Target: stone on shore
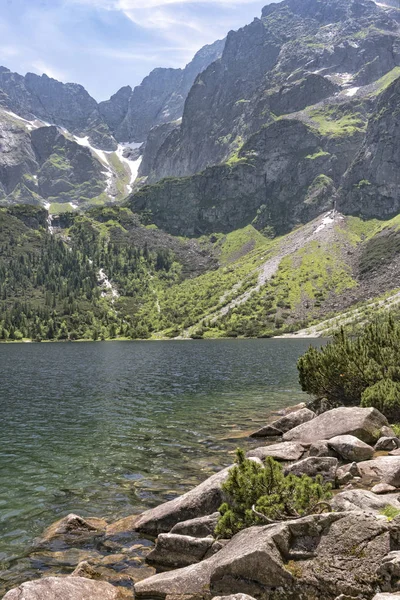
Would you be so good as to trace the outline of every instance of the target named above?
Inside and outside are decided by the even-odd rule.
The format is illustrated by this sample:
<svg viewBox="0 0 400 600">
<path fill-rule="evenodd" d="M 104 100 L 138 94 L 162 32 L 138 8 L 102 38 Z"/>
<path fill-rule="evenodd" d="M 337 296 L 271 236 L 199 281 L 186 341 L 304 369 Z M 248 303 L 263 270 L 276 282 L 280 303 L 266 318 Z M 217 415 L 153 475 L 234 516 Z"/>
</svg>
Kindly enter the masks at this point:
<svg viewBox="0 0 400 600">
<path fill-rule="evenodd" d="M 400 498 L 399 493 L 390 493 L 383 495 L 378 495 L 369 490 L 357 489 L 346 490 L 335 495 L 330 502 L 333 509 L 337 511 L 354 511 L 368 513 L 376 515 L 378 514 L 388 505 L 394 506 L 396 508 L 400 509 Z"/>
<path fill-rule="evenodd" d="M 245 594 L 231 594 L 233 595 L 223 596 L 217 596 L 212 599 L 213 600 L 255 600 L 254 598 Z"/>
<path fill-rule="evenodd" d="M 212 513 L 214 514 L 185 521 L 178 523 L 171 529 L 171 533 L 176 534 L 195 537 L 199 538 L 203 538 L 214 534 L 214 531 L 220 516 L 219 512 Z"/>
<path fill-rule="evenodd" d="M 381 437 L 378 441 L 375 446 L 375 450 L 378 451 L 391 451 L 400 448 L 400 440 L 396 437 L 391 436 L 393 437 Z"/>
<path fill-rule="evenodd" d="M 119 600 L 123 598 L 128 598 L 126 594 L 121 592 L 118 588 L 104 581 L 95 581 L 87 578 L 79 577 L 48 577 L 37 580 L 26 582 L 11 590 L 4 596 L 3 600 L 109 600 Z"/>
<path fill-rule="evenodd" d="M 359 470 L 362 478 L 366 479 L 370 483 L 386 483 L 395 487 L 400 487 L 400 456 L 380 456 L 375 459 L 358 463 Z"/>
<path fill-rule="evenodd" d="M 146 560 L 149 564 L 157 567 L 172 568 L 184 567 L 202 561 L 211 550 L 215 542 L 212 537 L 200 538 L 192 537 L 185 535 L 168 533 L 160 534 L 157 538 L 155 547 L 149 554 Z"/>
<path fill-rule="evenodd" d="M 300 477 L 304 475 L 314 478 L 318 475 L 322 476 L 324 481 L 335 484 L 336 478 L 336 473 L 338 466 L 338 459 L 331 457 L 308 457 L 285 468 L 284 474 L 292 474 Z"/>
<path fill-rule="evenodd" d="M 371 492 L 377 494 L 386 494 L 391 493 L 396 491 L 396 489 L 394 486 L 384 483 L 380 483 L 371 488 Z"/>
<path fill-rule="evenodd" d="M 215 474 L 193 489 L 175 499 L 160 505 L 143 513 L 133 520 L 131 524 L 132 528 L 141 533 L 156 537 L 161 533 L 167 533 L 178 523 L 187 520 L 212 514 L 217 511 L 224 500 L 223 493 L 221 487 L 227 478 L 230 467 L 227 468 Z"/>
<path fill-rule="evenodd" d="M 378 593 L 378 594 L 374 596 L 372 600 L 399 600 L 400 598 L 400 592 L 398 593 L 394 593 L 388 592 L 390 593 Z"/>
<path fill-rule="evenodd" d="M 326 600 L 333 600 L 342 594 L 355 597 L 372 597 L 379 584 L 379 578 L 376 573 L 384 558 L 391 550 L 390 523 L 359 512 L 355 513 L 333 513 L 321 515 L 312 515 L 298 520 L 246 529 L 234 536 L 224 548 L 215 555 L 197 564 L 170 572 L 158 574 L 135 585 L 135 594 L 137 599 L 152 597 L 162 599 L 173 596 L 176 600 L 191 596 L 192 600 L 204 600 L 208 597 L 245 594 L 259 598 L 275 598 L 277 588 L 281 598 L 320 598 Z"/>
<path fill-rule="evenodd" d="M 374 454 L 374 449 L 353 435 L 339 435 L 341 436 L 336 436 L 328 440 L 328 445 L 338 454 L 346 461 L 357 462 L 365 461 L 371 459 Z"/>
<path fill-rule="evenodd" d="M 278 461 L 297 461 L 305 454 L 305 447 L 299 443 L 293 442 L 283 442 L 253 449 L 248 452 L 246 456 L 249 458 L 256 457 L 262 460 L 269 456 Z"/>
<path fill-rule="evenodd" d="M 316 416 L 315 413 L 307 408 L 302 408 L 300 410 L 290 413 L 271 423 L 251 434 L 251 437 L 257 438 L 260 437 L 266 437 L 280 435 L 299 425 L 310 421 Z"/>
<path fill-rule="evenodd" d="M 363 441 L 367 444 L 374 444 L 379 439 L 381 428 L 388 425 L 388 421 L 379 411 L 374 408 L 346 407 L 339 407 L 324 413 L 316 417 L 310 422 L 302 424 L 287 432 L 283 436 L 283 441 L 295 441 L 309 443 L 311 444 L 319 440 L 328 440 L 340 435 L 352 435 Z"/>
<path fill-rule="evenodd" d="M 318 440 L 310 446 L 308 451 L 310 456 L 323 457 L 338 457 L 337 453 L 330 447 L 327 440 Z"/>
</svg>

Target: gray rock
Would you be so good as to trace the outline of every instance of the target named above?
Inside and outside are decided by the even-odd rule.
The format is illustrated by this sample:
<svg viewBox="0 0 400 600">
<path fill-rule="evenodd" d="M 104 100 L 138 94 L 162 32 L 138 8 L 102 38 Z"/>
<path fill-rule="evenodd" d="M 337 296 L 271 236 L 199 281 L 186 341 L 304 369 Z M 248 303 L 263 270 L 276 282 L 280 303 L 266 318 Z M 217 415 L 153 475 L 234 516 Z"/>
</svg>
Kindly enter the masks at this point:
<svg viewBox="0 0 400 600">
<path fill-rule="evenodd" d="M 191 537 L 190 536 L 168 533 L 166 534 L 160 534 L 157 538 L 155 547 L 147 556 L 146 561 L 151 565 L 159 567 L 177 568 L 197 563 L 203 560 L 211 549 L 215 541 L 212 537 L 203 538 Z"/>
<path fill-rule="evenodd" d="M 389 456 L 400 456 L 400 448 L 396 448 L 398 449 L 392 450 L 389 452 Z"/>
<path fill-rule="evenodd" d="M 199 538 L 203 538 L 213 534 L 221 513 L 216 512 L 210 515 L 177 523 L 171 530 L 171 534 L 177 534 L 185 536 L 190 536 Z"/>
<path fill-rule="evenodd" d="M 336 458 L 326 457 L 308 457 L 285 468 L 285 475 L 290 473 L 297 476 L 301 476 L 304 474 L 310 477 L 315 477 L 321 474 L 325 482 L 335 483 L 336 477 L 336 472 L 338 465 L 338 461 Z"/>
<path fill-rule="evenodd" d="M 99 581 L 94 581 L 90 579 L 81 577 L 46 577 L 39 580 L 26 582 L 11 590 L 5 595 L 3 600 L 108 600 L 119 600 L 121 597 L 120 590 L 107 582 Z"/>
<path fill-rule="evenodd" d="M 396 488 L 393 486 L 385 483 L 381 483 L 376 485 L 371 489 L 372 494 L 373 493 L 378 494 L 386 494 L 391 493 L 396 491 Z"/>
<path fill-rule="evenodd" d="M 380 456 L 373 460 L 358 463 L 359 469 L 362 477 L 372 482 L 386 483 L 395 487 L 400 487 L 400 456 Z"/>
<path fill-rule="evenodd" d="M 379 593 L 374 596 L 372 600 L 399 600 L 400 596 L 400 592 L 398 593 L 394 593 L 390 592 L 388 593 Z"/>
<path fill-rule="evenodd" d="M 232 595 L 224 596 L 217 596 L 212 599 L 213 600 L 255 600 L 254 598 L 245 594 L 230 594 Z"/>
<path fill-rule="evenodd" d="M 285 443 L 280 443 L 254 449 L 250 450 L 246 456 L 250 458 L 254 457 L 264 460 L 268 455 L 278 461 L 289 461 L 298 460 L 305 454 L 305 447 L 299 443 L 287 442 Z"/>
<path fill-rule="evenodd" d="M 324 413 L 307 423 L 298 426 L 283 435 L 283 441 L 290 441 L 307 442 L 312 443 L 319 440 L 328 440 L 340 435 L 352 435 L 363 441 L 367 444 L 373 444 L 379 439 L 380 431 L 383 426 L 388 425 L 387 419 L 380 412 L 373 408 L 345 407 L 340 407 Z"/>
<path fill-rule="evenodd" d="M 359 513 L 332 513 L 325 515 L 315 515 L 295 521 L 246 529 L 238 534 L 216 555 L 197 564 L 178 570 L 153 576 L 135 585 L 135 597 L 140 598 L 191 595 L 198 599 L 242 593 L 256 597 L 273 598 L 278 588 L 282 598 L 320 598 L 326 600 L 333 600 L 341 594 L 356 597 L 371 597 L 375 591 L 379 581 L 376 572 L 383 559 L 390 551 L 390 523 Z"/>
<path fill-rule="evenodd" d="M 389 426 L 383 426 L 380 433 L 381 435 L 381 437 L 396 437 L 394 430 Z"/>
<path fill-rule="evenodd" d="M 338 457 L 338 455 L 329 445 L 327 440 L 319 440 L 310 445 L 308 452 L 310 456 L 323 457 Z"/>
<path fill-rule="evenodd" d="M 333 509 L 340 511 L 361 511 L 372 514 L 378 514 L 389 504 L 400 509 L 400 497 L 399 493 L 386 494 L 382 496 L 376 494 L 371 491 L 359 489 L 354 489 L 352 490 L 346 490 L 335 495 L 333 499 L 330 502 Z"/>
<path fill-rule="evenodd" d="M 62 541 L 67 545 L 74 546 L 85 542 L 89 539 L 104 535 L 107 527 L 107 523 L 104 519 L 92 518 L 85 519 L 77 515 L 72 513 L 54 523 L 45 530 L 41 538 L 35 541 L 37 546 L 42 547 L 51 546 L 53 543 L 58 544 Z"/>
<path fill-rule="evenodd" d="M 250 437 L 266 437 L 284 433 L 303 423 L 310 421 L 316 416 L 315 413 L 307 408 L 304 408 L 290 413 L 271 423 L 252 434 Z"/>
<path fill-rule="evenodd" d="M 329 446 L 346 461 L 359 462 L 371 459 L 374 453 L 374 449 L 357 438 L 351 435 L 342 435 L 331 438 L 328 442 Z"/>
<path fill-rule="evenodd" d="M 229 467 L 209 478 L 198 486 L 178 498 L 162 504 L 155 508 L 147 511 L 137 517 L 132 524 L 133 529 L 142 533 L 154 536 L 154 537 L 161 533 L 166 533 L 170 531 L 174 525 L 180 522 L 214 513 L 222 503 L 224 499 L 221 487 L 228 475 Z"/>
<path fill-rule="evenodd" d="M 378 441 L 375 446 L 375 450 L 378 451 L 391 451 L 400 448 L 400 441 L 397 437 L 393 436 L 395 437 L 381 437 Z"/>
</svg>

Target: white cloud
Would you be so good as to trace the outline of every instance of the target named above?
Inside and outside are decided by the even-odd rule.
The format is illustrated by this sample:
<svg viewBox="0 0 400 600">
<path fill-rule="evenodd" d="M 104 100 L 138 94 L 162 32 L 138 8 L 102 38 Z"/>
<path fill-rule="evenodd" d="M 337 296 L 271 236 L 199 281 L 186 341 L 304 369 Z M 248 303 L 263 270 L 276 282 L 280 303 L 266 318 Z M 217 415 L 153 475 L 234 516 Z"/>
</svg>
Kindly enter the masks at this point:
<svg viewBox="0 0 400 600">
<path fill-rule="evenodd" d="M 49 65 L 41 60 L 37 60 L 31 63 L 31 67 L 36 73 L 40 75 L 45 74 L 54 79 L 61 81 L 66 82 L 68 79 L 67 75 L 62 71 Z"/>
</svg>

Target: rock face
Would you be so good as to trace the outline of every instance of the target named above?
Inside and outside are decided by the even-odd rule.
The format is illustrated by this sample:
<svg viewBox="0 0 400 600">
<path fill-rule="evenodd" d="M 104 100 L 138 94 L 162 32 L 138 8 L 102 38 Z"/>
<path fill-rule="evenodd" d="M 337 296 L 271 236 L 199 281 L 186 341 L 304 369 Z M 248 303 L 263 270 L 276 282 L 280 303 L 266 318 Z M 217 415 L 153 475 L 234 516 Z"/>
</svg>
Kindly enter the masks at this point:
<svg viewBox="0 0 400 600">
<path fill-rule="evenodd" d="M 215 512 L 223 502 L 223 495 L 221 487 L 228 475 L 229 467 L 214 475 L 195 488 L 183 495 L 177 498 L 145 512 L 136 519 L 132 525 L 136 531 L 150 535 L 155 536 L 161 533 L 169 532 L 176 524 L 186 520 L 208 515 Z"/>
<path fill-rule="evenodd" d="M 324 413 L 320 415 L 308 423 L 303 424 L 284 434 L 283 441 L 293 441 L 313 443 L 319 440 L 329 440 L 336 436 L 351 435 L 363 441 L 367 444 L 373 444 L 380 438 L 380 428 L 388 425 L 387 419 L 374 408 L 344 407 L 340 407 Z"/>
<path fill-rule="evenodd" d="M 342 209 L 348 213 L 360 215 L 369 218 L 374 217 L 387 218 L 398 213 L 400 209 L 400 160 L 398 150 L 400 139 L 400 119 L 399 115 L 400 101 L 400 77 L 383 93 L 376 107 L 376 117 L 370 120 L 363 146 L 351 167 L 345 175 L 338 205 Z"/>
<path fill-rule="evenodd" d="M 130 141 L 141 142 L 145 141 L 151 128 L 166 123 L 176 120 L 182 116 L 185 100 L 196 77 L 213 62 L 220 58 L 226 40 L 219 40 L 202 48 L 184 69 L 160 68 L 154 69 L 133 92 L 129 86 L 121 89 L 109 100 L 99 104 L 99 110 L 107 124 L 113 132 L 117 140 L 124 142 Z"/>
<path fill-rule="evenodd" d="M 174 571 L 157 575 L 135 585 L 135 594 L 137 598 L 173 596 L 177 598 L 189 595 L 200 600 L 210 596 L 242 593 L 271 600 L 275 600 L 277 588 L 283 598 L 290 600 L 301 598 L 320 598 L 326 600 L 335 600 L 339 595 L 372 597 L 380 582 L 377 571 L 383 559 L 391 551 L 391 525 L 374 517 L 357 513 L 332 513 L 328 515 L 316 515 L 295 521 L 268 526 L 250 528 L 239 533 L 217 554 L 198 564 Z M 346 577 L 341 576 L 346 571 Z"/>
<path fill-rule="evenodd" d="M 98 600 L 120 600 L 121 596 L 117 588 L 106 582 L 96 581 L 80 577 L 48 577 L 43 579 L 25 583 L 18 587 L 10 591 L 4 596 L 4 600 Z"/>
<path fill-rule="evenodd" d="M 227 159 L 240 143 L 270 120 L 272 114 L 279 115 L 295 112 L 334 95 L 338 89 L 336 81 L 342 83 L 354 80 L 356 85 L 364 85 L 383 75 L 399 64 L 397 24 L 385 11 L 368 2 L 358 0 L 351 2 L 325 0 L 322 11 L 316 0 L 306 3 L 290 0 L 280 3 L 266 5 L 260 18 L 236 32 L 229 33 L 221 60 L 210 65 L 195 82 L 186 101 L 179 140 L 173 135 L 169 144 L 165 144 L 154 166 L 151 182 L 167 176 L 187 176 Z M 382 31 L 372 38 L 366 33 L 372 22 Z"/>
<path fill-rule="evenodd" d="M 275 436 L 277 431 L 278 432 L 284 433 L 303 423 L 310 421 L 316 416 L 315 413 L 307 408 L 304 408 L 284 416 L 257 431 L 250 436 L 253 437 L 262 437 Z"/>
</svg>

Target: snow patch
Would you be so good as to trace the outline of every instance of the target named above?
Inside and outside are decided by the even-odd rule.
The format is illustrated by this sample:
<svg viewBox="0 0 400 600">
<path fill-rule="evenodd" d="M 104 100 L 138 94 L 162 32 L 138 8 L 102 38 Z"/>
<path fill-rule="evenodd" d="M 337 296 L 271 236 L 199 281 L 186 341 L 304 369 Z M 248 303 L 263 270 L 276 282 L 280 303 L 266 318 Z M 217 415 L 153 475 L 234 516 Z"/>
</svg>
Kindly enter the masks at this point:
<svg viewBox="0 0 400 600">
<path fill-rule="evenodd" d="M 107 152 L 96 148 L 91 145 L 89 141 L 89 136 L 83 137 L 81 138 L 77 136 L 73 136 L 74 140 L 81 146 L 89 148 L 92 152 L 96 154 L 103 164 L 108 167 L 108 160 L 106 154 L 110 154 L 113 152 Z"/>
<path fill-rule="evenodd" d="M 130 180 L 128 187 L 128 191 L 132 193 L 133 185 L 137 177 L 139 168 L 142 161 L 142 156 L 135 160 L 131 160 L 123 156 L 124 150 L 128 147 L 134 149 L 138 148 L 142 145 L 139 143 L 126 143 L 124 144 L 119 144 L 116 153 L 118 157 L 122 163 L 127 165 L 131 175 Z"/>
<path fill-rule="evenodd" d="M 4 112 L 10 116 L 15 119 L 23 122 L 27 128 L 30 131 L 36 128 L 34 124 L 34 121 L 30 121 L 26 119 L 21 117 L 15 113 L 11 111 L 5 110 Z"/>
<path fill-rule="evenodd" d="M 358 91 L 361 88 L 357 87 L 354 87 L 347 89 L 345 93 L 347 97 L 348 96 L 351 97 L 355 95 Z"/>
<path fill-rule="evenodd" d="M 69 205 L 74 209 L 72 210 L 76 210 L 78 209 L 78 205 L 72 202 L 69 202 Z"/>
</svg>

